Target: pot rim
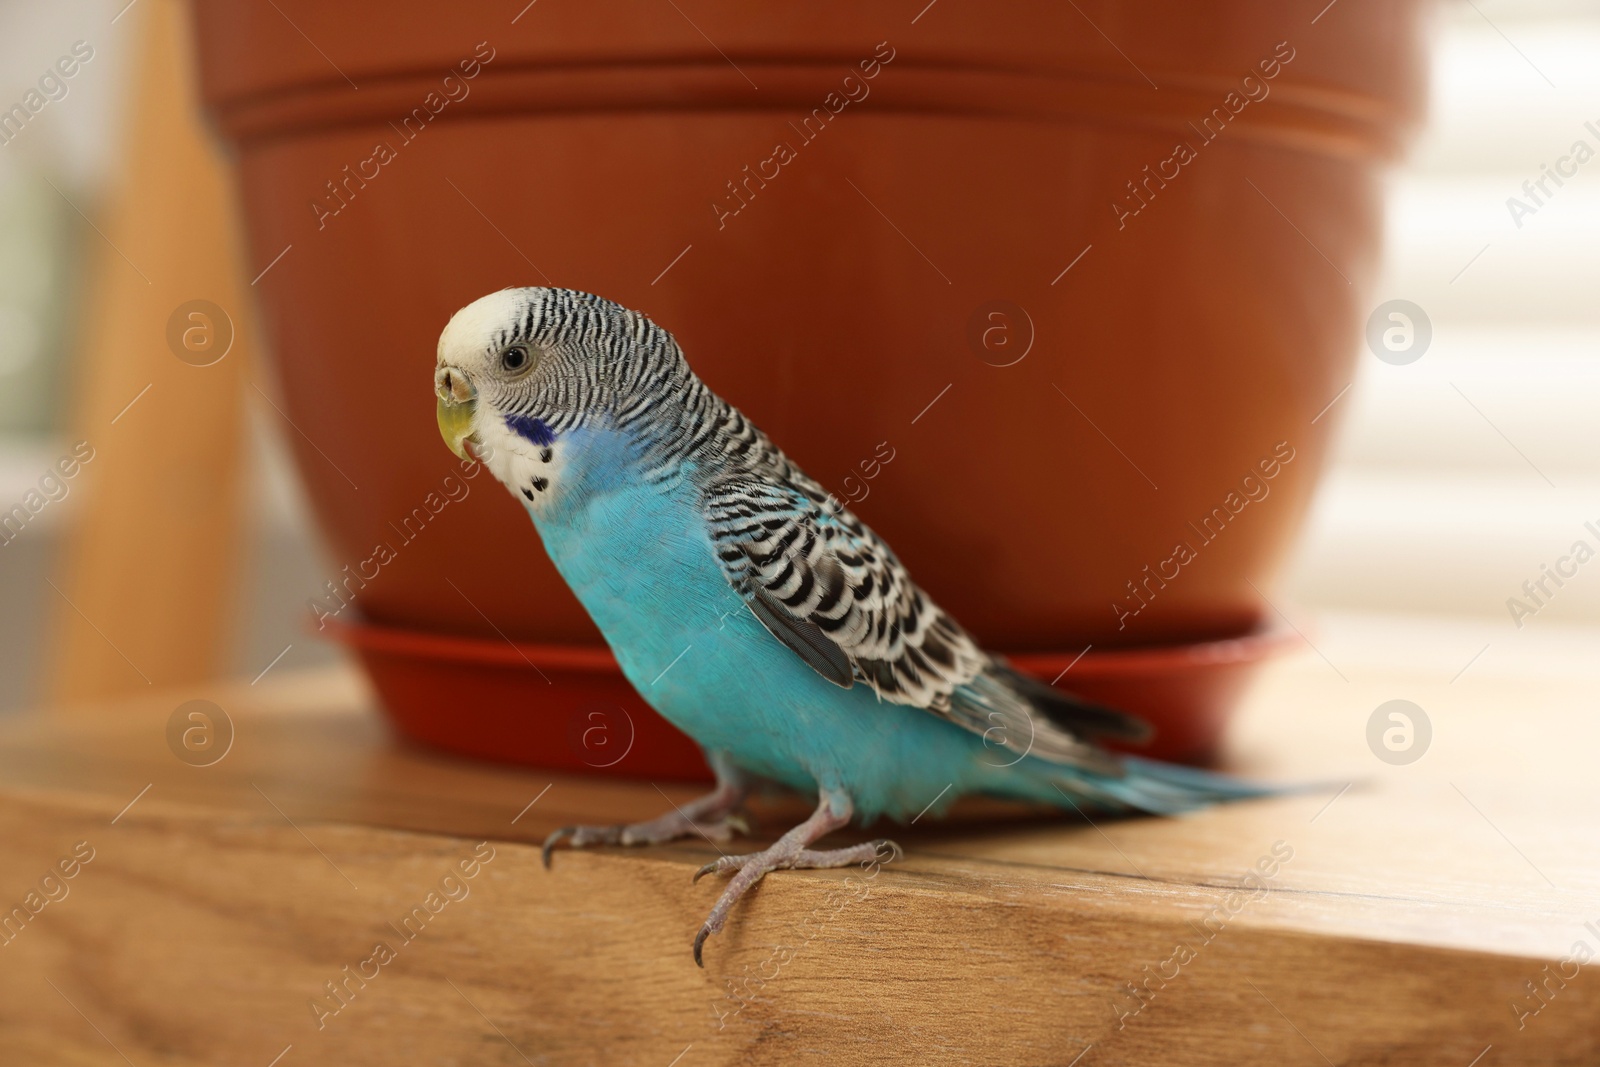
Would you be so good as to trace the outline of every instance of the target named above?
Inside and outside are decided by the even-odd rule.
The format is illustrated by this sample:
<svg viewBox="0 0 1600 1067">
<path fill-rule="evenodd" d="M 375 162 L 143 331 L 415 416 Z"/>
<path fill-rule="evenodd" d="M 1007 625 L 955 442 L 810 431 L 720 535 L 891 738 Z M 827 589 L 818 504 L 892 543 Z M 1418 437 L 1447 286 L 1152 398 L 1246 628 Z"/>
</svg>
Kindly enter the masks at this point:
<svg viewBox="0 0 1600 1067">
<path fill-rule="evenodd" d="M 1003 655 L 1012 665 L 1031 675 L 1057 677 L 1070 671 L 1080 677 L 1111 678 L 1163 674 L 1257 662 L 1307 643 L 1305 636 L 1284 618 L 1265 614 L 1251 629 L 1236 636 L 1151 646 L 1094 650 L 1092 645 L 1078 652 L 1028 652 Z M 613 652 L 605 645 L 551 644 L 438 633 L 364 621 L 344 621 L 328 617 L 321 627 L 336 641 L 359 652 L 411 656 L 421 659 L 510 668 L 546 668 L 571 673 L 612 675 L 620 671 Z"/>
</svg>

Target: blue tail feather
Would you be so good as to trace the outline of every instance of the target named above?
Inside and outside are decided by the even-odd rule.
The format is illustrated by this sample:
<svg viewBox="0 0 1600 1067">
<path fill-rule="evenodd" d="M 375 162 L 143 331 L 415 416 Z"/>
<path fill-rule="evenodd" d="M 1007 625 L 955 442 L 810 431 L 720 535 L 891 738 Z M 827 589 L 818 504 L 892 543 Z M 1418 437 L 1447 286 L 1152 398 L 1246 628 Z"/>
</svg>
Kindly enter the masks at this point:
<svg viewBox="0 0 1600 1067">
<path fill-rule="evenodd" d="M 1172 815 L 1224 802 L 1302 792 L 1304 786 L 1280 786 L 1239 779 L 1208 770 L 1132 756 L 1121 756 L 1122 775 L 1110 775 L 1031 758 L 1009 769 L 1009 775 L 992 780 L 987 791 L 1022 799 L 1041 800 L 1069 810 Z"/>
<path fill-rule="evenodd" d="M 1116 797 L 1131 809 L 1158 814 L 1173 814 L 1222 802 L 1271 796 L 1294 791 L 1296 787 L 1284 787 L 1249 781 L 1198 768 L 1125 755 L 1122 760 L 1126 773 L 1124 777 L 1095 782 L 1100 789 Z"/>
</svg>

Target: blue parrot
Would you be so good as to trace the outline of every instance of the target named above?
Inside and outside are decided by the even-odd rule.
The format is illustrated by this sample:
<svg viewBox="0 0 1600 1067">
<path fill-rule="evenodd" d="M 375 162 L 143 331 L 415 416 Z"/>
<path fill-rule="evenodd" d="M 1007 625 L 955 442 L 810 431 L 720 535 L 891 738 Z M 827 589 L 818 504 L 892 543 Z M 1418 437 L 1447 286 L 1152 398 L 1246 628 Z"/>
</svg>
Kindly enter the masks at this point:
<svg viewBox="0 0 1600 1067">
<path fill-rule="evenodd" d="M 454 453 L 479 457 L 527 510 L 556 568 L 585 606 L 643 699 L 703 747 L 717 780 L 711 794 L 635 826 L 564 827 L 544 843 L 545 864 L 556 843 L 646 845 L 697 834 L 723 842 L 745 827 L 740 809 L 753 784 L 766 779 L 818 797 L 814 813 L 763 851 L 725 856 L 696 873 L 733 875 L 693 941 L 695 962 L 741 896 L 772 869 L 840 867 L 899 854 L 887 840 L 828 850 L 812 847 L 832 830 L 885 815 L 901 821 L 966 794 L 983 794 L 1080 810 L 1169 813 L 1272 791 L 1199 770 L 1109 753 L 1099 739 L 1143 739 L 1147 725 L 1023 675 L 983 648 L 916 585 L 887 545 L 692 372 L 674 337 L 643 315 L 591 294 L 553 288 L 519 288 L 492 293 L 456 312 L 440 336 L 434 382 L 440 431 Z"/>
</svg>

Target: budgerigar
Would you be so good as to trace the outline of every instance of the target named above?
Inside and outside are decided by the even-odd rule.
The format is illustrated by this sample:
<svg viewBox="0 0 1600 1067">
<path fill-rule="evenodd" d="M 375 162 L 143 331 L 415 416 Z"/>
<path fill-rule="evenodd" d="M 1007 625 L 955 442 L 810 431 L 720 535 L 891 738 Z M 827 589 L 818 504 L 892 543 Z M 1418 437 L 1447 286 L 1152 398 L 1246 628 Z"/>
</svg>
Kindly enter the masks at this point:
<svg viewBox="0 0 1600 1067">
<path fill-rule="evenodd" d="M 1097 738 L 1141 738 L 1145 724 L 1025 676 L 987 652 L 915 584 L 887 545 L 692 372 L 673 337 L 643 315 L 591 294 L 552 288 L 520 288 L 491 293 L 455 313 L 439 339 L 434 383 L 440 429 L 453 452 L 477 455 L 528 511 L 553 562 L 598 625 L 629 681 L 648 703 L 702 746 L 718 780 L 712 793 L 649 822 L 628 826 L 566 828 L 545 843 L 545 862 L 558 839 L 573 845 L 657 843 L 695 834 L 725 842 L 741 824 L 740 809 L 753 780 L 766 779 L 818 796 L 816 811 L 762 852 L 720 858 L 697 873 L 734 873 L 693 942 L 695 960 L 742 894 L 773 869 L 839 867 L 887 854 L 888 841 L 817 851 L 815 841 L 852 820 L 908 819 L 970 792 L 1091 810 L 1169 813 L 1264 791 L 1211 773 L 1106 752 Z"/>
</svg>

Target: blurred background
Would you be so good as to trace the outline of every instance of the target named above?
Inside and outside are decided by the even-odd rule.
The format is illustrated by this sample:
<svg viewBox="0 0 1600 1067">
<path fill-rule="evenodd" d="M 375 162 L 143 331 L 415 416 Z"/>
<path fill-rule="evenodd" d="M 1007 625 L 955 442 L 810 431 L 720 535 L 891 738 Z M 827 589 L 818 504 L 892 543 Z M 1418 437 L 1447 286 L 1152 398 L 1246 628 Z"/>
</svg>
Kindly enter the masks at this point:
<svg viewBox="0 0 1600 1067">
<path fill-rule="evenodd" d="M 1322 632 L 1404 630 L 1424 615 L 1460 638 L 1440 653 L 1440 670 L 1496 670 L 1531 642 L 1583 648 L 1600 622 L 1600 564 L 1580 571 L 1518 628 L 1506 602 L 1587 533 L 1583 522 L 1600 518 L 1600 316 L 1600 160 L 1590 160 L 1534 201 L 1525 190 L 1581 140 L 1600 146 L 1600 6 L 1568 0 L 1473 0 L 1446 5 L 1435 59 L 1431 119 L 1407 164 L 1394 173 L 1388 197 L 1386 267 L 1374 301 L 1411 300 L 1431 321 L 1432 343 L 1417 362 L 1394 366 L 1364 353 L 1356 379 L 1325 415 L 1340 426 L 1340 445 L 1277 601 Z M 242 413 L 211 412 L 238 424 L 237 456 L 210 456 L 211 491 L 174 505 L 176 534 L 133 546 L 118 541 L 113 491 L 60 474 L 89 408 L 117 416 L 110 433 L 136 433 L 140 380 L 109 322 L 94 315 L 108 286 L 137 289 L 142 272 L 118 250 L 118 209 L 146 171 L 134 151 L 217 151 L 180 130 L 164 139 L 134 136 L 128 105 L 143 90 L 193 94 L 181 63 L 150 71 L 143 25 L 162 0 L 0 0 L 0 109 L 21 101 L 79 40 L 93 52 L 26 123 L 0 129 L 0 511 L 30 500 L 47 502 L 0 534 L 0 709 L 101 695 L 129 682 L 72 677 L 67 649 L 99 615 L 71 595 L 77 576 L 99 567 L 163 569 L 171 557 L 212 546 L 186 611 L 193 638 L 189 655 L 157 666 L 167 680 L 219 671 L 252 678 L 275 665 L 302 667 L 333 661 L 340 653 L 309 635 L 307 602 L 337 568 L 318 542 L 283 445 L 290 428 L 259 386 L 249 322 L 235 322 Z M 167 191 L 227 218 L 219 181 L 195 190 Z M 140 604 L 116 604 L 114 627 L 138 627 Z M 134 640 L 122 631 L 100 635 L 114 645 Z M 1508 197 L 1535 208 L 1513 215 Z"/>
</svg>

